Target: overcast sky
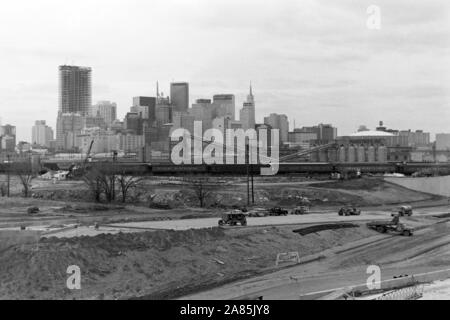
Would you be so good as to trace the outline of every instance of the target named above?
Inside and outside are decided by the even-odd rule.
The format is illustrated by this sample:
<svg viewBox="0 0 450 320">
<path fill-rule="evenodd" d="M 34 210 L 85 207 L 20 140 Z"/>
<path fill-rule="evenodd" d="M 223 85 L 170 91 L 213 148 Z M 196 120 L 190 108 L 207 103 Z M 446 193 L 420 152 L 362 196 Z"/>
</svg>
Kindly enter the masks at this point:
<svg viewBox="0 0 450 320">
<path fill-rule="evenodd" d="M 161 91 L 169 93 L 169 81 L 189 81 L 191 89 L 191 104 L 197 98 L 208 98 L 217 93 L 235 93 L 239 108 L 248 92 L 249 81 L 253 81 L 258 122 L 269 112 L 287 113 L 292 126 L 295 118 L 297 127 L 322 122 L 335 124 L 341 134 L 354 132 L 362 123 L 373 129 L 381 119 L 388 127 L 402 129 L 424 129 L 433 133 L 450 132 L 450 2 L 446 0 L 425 1 L 399 0 L 185 0 L 16 0 L 3 3 L 0 12 L 1 71 L 0 76 L 0 115 L 3 124 L 10 123 L 17 126 L 19 140 L 31 141 L 31 130 L 34 120 L 45 119 L 51 126 L 55 127 L 58 104 L 58 65 L 69 64 L 93 67 L 93 100 L 111 100 L 117 102 L 121 119 L 130 108 L 133 95 L 155 95 L 155 82 L 159 79 Z M 381 30 L 367 29 L 367 8 L 372 4 L 381 7 Z"/>
</svg>

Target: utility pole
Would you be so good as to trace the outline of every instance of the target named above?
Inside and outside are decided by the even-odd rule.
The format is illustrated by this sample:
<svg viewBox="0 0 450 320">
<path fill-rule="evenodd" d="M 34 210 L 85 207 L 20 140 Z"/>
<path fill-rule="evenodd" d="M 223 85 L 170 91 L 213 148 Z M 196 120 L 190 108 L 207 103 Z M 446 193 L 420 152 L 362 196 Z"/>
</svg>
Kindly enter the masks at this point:
<svg viewBox="0 0 450 320">
<path fill-rule="evenodd" d="M 251 191 L 252 201 L 252 205 L 256 204 L 255 203 L 254 192 L 254 176 L 252 160 L 251 154 L 249 152 L 250 156 L 250 167 L 251 183 Z"/>
<path fill-rule="evenodd" d="M 250 206 L 250 179 L 249 174 L 250 176 L 249 163 L 249 146 L 250 145 L 246 144 L 246 160 L 247 178 L 247 205 Z"/>
<path fill-rule="evenodd" d="M 8 153 L 7 158 L 8 167 L 7 172 L 7 197 L 10 197 L 10 170 L 11 166 L 10 161 L 10 156 Z"/>
</svg>

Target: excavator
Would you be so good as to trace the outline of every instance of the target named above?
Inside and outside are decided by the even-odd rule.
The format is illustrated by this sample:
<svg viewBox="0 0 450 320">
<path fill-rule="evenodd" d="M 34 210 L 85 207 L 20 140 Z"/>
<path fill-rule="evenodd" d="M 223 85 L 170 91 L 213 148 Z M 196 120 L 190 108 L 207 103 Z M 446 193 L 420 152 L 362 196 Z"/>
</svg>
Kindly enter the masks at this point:
<svg viewBox="0 0 450 320">
<path fill-rule="evenodd" d="M 84 174 L 86 170 L 86 166 L 89 160 L 92 149 L 94 143 L 94 139 L 93 139 L 90 144 L 84 160 L 83 161 L 82 165 L 80 166 L 73 164 L 70 166 L 69 171 L 68 178 L 72 179 L 82 177 Z"/>
</svg>

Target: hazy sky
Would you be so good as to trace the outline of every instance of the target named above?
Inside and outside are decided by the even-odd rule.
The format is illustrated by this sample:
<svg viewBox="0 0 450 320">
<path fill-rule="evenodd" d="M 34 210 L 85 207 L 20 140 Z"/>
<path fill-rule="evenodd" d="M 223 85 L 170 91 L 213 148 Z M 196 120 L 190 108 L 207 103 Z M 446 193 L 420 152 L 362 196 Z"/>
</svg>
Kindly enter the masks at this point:
<svg viewBox="0 0 450 320">
<path fill-rule="evenodd" d="M 54 128 L 57 114 L 58 92 L 57 69 L 60 64 L 74 64 L 93 67 L 93 100 L 111 100 L 118 103 L 121 119 L 130 106 L 134 95 L 155 95 L 155 82 L 159 80 L 162 92 L 168 93 L 171 80 L 191 82 L 191 103 L 197 98 L 208 98 L 217 93 L 235 93 L 239 108 L 247 95 L 249 81 L 253 81 L 258 122 L 269 112 L 286 113 L 292 125 L 295 117 L 297 127 L 321 122 L 332 123 L 339 128 L 339 134 L 354 132 L 361 123 L 373 128 L 383 119 L 388 127 L 403 129 L 424 129 L 433 133 L 450 131 L 450 2 L 446 0 L 427 1 L 397 0 L 263 0 L 16 0 L 3 3 L 0 12 L 0 50 L 1 54 L 0 95 L 0 114 L 3 124 L 10 123 L 18 127 L 18 139 L 30 141 L 33 120 L 44 119 Z M 381 7 L 381 30 L 369 30 L 366 25 L 368 6 L 373 4 Z"/>
</svg>

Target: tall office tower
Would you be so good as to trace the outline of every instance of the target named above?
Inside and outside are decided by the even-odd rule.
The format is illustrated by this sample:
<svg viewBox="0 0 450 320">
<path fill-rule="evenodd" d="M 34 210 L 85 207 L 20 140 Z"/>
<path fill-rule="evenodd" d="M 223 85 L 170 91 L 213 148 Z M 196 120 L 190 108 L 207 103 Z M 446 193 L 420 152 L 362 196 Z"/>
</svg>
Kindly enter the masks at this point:
<svg viewBox="0 0 450 320">
<path fill-rule="evenodd" d="M 267 117 L 264 118 L 264 123 L 271 126 L 273 130 L 274 129 L 278 129 L 280 133 L 280 140 L 283 144 L 284 143 L 288 142 L 289 124 L 287 115 L 281 114 L 272 113 Z"/>
<path fill-rule="evenodd" d="M 186 112 L 189 107 L 189 84 L 186 82 L 178 82 L 174 83 L 171 83 L 170 88 L 170 95 L 171 103 L 173 107 L 173 111 L 184 112 Z"/>
<path fill-rule="evenodd" d="M 92 107 L 92 116 L 96 117 L 100 117 L 103 118 L 107 126 L 110 127 L 113 122 L 113 121 L 117 119 L 117 104 L 109 101 L 100 101 Z"/>
<path fill-rule="evenodd" d="M 76 137 L 81 133 L 85 125 L 85 118 L 81 115 L 77 113 L 67 113 L 65 114 L 59 113 L 57 118 L 56 141 L 58 150 L 71 150 L 75 149 L 79 147 L 79 142 Z"/>
<path fill-rule="evenodd" d="M 201 121 L 202 123 L 202 128 L 204 133 L 208 129 L 212 128 L 213 112 L 213 106 L 210 99 L 198 99 L 195 104 L 193 104 L 191 109 L 189 110 L 189 114 L 193 116 L 195 121 Z"/>
<path fill-rule="evenodd" d="M 144 123 L 143 119 L 139 113 L 131 112 L 130 112 L 126 114 L 124 122 L 125 128 L 128 131 L 132 131 L 133 134 L 138 135 L 142 135 L 143 133 L 143 127 Z"/>
<path fill-rule="evenodd" d="M 245 130 L 251 129 L 255 129 L 255 102 L 252 90 L 252 85 L 250 85 L 250 91 L 246 102 L 244 102 L 243 107 L 240 111 L 240 121 L 242 124 L 242 128 Z"/>
<path fill-rule="evenodd" d="M 133 98 L 133 105 L 131 108 L 131 112 L 137 113 L 143 118 L 141 119 L 149 120 L 151 124 L 156 118 L 156 100 L 158 100 L 154 97 L 149 97 L 139 96 Z"/>
<path fill-rule="evenodd" d="M 39 121 L 35 121 L 35 124 L 32 128 L 32 139 L 31 143 L 34 145 L 37 145 L 45 147 L 50 147 L 50 143 L 54 138 L 54 133 L 52 128 L 46 125 L 46 121 L 44 120 L 37 120 Z"/>
<path fill-rule="evenodd" d="M 213 95 L 213 117 L 225 117 L 230 119 L 231 120 L 235 120 L 235 96 L 231 94 L 221 94 L 217 95 Z"/>
<path fill-rule="evenodd" d="M 64 114 L 67 113 L 78 113 L 85 116 L 90 114 L 92 103 L 91 75 L 92 69 L 87 67 L 69 66 L 65 65 L 59 67 L 59 112 Z"/>
<path fill-rule="evenodd" d="M 16 127 L 11 125 L 6 124 L 8 125 L 0 126 L 0 151 L 14 152 L 16 144 Z"/>
</svg>

